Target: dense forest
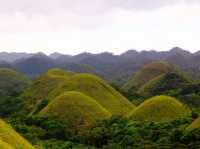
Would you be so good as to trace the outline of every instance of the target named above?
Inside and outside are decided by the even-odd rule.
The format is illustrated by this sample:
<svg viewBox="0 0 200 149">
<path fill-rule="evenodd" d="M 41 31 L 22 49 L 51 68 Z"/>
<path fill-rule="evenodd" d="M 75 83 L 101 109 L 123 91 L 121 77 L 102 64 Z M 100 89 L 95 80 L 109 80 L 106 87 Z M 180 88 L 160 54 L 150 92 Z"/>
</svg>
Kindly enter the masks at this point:
<svg viewBox="0 0 200 149">
<path fill-rule="evenodd" d="M 0 149 L 110 149 L 195 149 L 200 148 L 200 74 L 199 68 L 200 64 L 199 53 L 191 53 L 177 47 L 169 51 L 165 52 L 148 51 L 138 52 L 132 50 L 117 56 L 109 53 L 94 54 L 86 53 L 74 56 L 64 55 L 57 53 L 47 56 L 41 53 L 36 54 L 18 53 L 1 53 L 0 80 Z"/>
</svg>

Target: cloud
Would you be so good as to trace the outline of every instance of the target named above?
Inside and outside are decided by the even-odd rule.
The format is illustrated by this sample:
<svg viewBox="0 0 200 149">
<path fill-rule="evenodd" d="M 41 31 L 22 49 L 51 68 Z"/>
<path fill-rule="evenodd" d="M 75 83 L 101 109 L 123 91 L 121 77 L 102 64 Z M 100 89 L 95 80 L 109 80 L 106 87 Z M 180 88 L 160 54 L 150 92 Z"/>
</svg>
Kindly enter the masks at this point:
<svg viewBox="0 0 200 149">
<path fill-rule="evenodd" d="M 198 0 L 0 0 L 0 12 L 3 13 L 17 13 L 19 12 L 24 13 L 28 15 L 37 14 L 50 14 L 60 12 L 65 13 L 70 12 L 75 13 L 80 15 L 82 14 L 93 15 L 103 13 L 117 8 L 119 9 L 140 10 L 153 10 L 164 7 L 182 3 L 192 4 L 195 3 L 200 3 L 200 1 Z"/>
<path fill-rule="evenodd" d="M 58 51 L 72 54 L 82 52 L 83 50 L 95 53 L 107 50 L 109 50 L 115 53 L 119 53 L 130 48 L 145 49 L 149 49 L 154 48 L 160 50 L 166 50 L 174 46 L 179 46 L 188 49 L 192 48 L 198 50 L 199 46 L 200 32 L 198 29 L 200 25 L 200 0 L 0 0 L 0 49 L 10 51 L 24 51 L 30 48 L 30 52 L 42 51 L 48 53 Z"/>
</svg>

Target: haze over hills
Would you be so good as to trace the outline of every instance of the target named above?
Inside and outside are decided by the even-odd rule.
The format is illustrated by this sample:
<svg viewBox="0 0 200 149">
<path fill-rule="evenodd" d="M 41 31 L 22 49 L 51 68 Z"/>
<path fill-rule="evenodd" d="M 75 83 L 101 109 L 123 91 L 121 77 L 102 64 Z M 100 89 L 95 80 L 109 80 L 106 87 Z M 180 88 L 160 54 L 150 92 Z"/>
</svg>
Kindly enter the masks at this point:
<svg viewBox="0 0 200 149">
<path fill-rule="evenodd" d="M 30 54 L 26 53 L 4 53 L 0 54 L 0 67 L 8 67 L 16 69 L 32 77 L 37 76 L 49 69 L 55 67 L 57 67 L 77 72 L 85 72 L 90 73 L 97 74 L 107 80 L 121 84 L 125 81 L 139 69 L 144 65 L 152 61 L 158 60 L 162 60 L 179 66 L 193 77 L 197 79 L 200 78 L 199 72 L 200 58 L 199 52 L 193 53 L 185 50 L 178 47 L 175 47 L 171 49 L 172 50 L 159 52 L 160 51 L 143 51 L 139 52 L 135 50 L 130 50 L 119 55 L 114 55 L 111 53 L 106 52 L 97 54 L 87 53 L 82 53 L 74 56 L 61 54 L 62 53 L 54 53 L 50 55 L 46 55 L 43 53 Z M 19 54 L 21 56 L 15 56 Z"/>
</svg>

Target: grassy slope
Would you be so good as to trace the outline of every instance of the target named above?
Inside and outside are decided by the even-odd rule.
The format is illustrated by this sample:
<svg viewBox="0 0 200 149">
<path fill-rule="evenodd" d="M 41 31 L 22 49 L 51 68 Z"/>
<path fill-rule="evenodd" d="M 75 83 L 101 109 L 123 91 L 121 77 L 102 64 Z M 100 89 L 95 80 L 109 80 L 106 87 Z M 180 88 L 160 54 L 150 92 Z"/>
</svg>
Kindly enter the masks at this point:
<svg viewBox="0 0 200 149">
<path fill-rule="evenodd" d="M 134 105 L 130 102 L 118 92 L 109 85 L 104 81 L 98 77 L 94 75 L 88 74 L 76 74 L 70 77 L 71 78 L 64 82 L 50 94 L 50 99 L 53 99 L 57 96 L 66 91 L 76 91 L 81 92 L 88 96 L 92 97 L 94 99 L 99 103 L 106 109 L 110 112 L 115 115 L 123 115 L 130 112 L 134 107 Z"/>
<path fill-rule="evenodd" d="M 158 76 L 148 82 L 142 87 L 139 89 L 139 93 L 148 97 L 163 94 L 169 94 L 171 90 L 176 90 L 183 87 L 185 85 L 192 82 L 191 81 L 191 80 L 184 75 L 183 73 L 174 72 L 170 72 Z"/>
<path fill-rule="evenodd" d="M 14 149 L 12 146 L 5 142 L 1 140 L 1 137 L 0 140 L 0 149 Z"/>
<path fill-rule="evenodd" d="M 198 118 L 191 123 L 193 124 L 190 124 L 187 128 L 187 130 L 192 130 L 198 128 L 200 128 L 200 117 Z"/>
<path fill-rule="evenodd" d="M 5 142 L 4 144 L 4 146 L 6 142 L 7 144 L 11 145 L 14 149 L 35 149 L 32 145 L 27 142 L 29 141 L 27 141 L 22 137 L 7 124 L 4 121 L 0 120 L 0 140 L 4 142 Z"/>
<path fill-rule="evenodd" d="M 74 130 L 82 131 L 87 128 L 93 125 L 98 120 L 100 120 L 108 118 L 111 116 L 111 113 L 109 112 L 93 99 L 91 97 L 87 96 L 82 93 L 73 91 L 69 92 L 66 92 L 59 96 L 47 105 L 40 113 L 42 115 L 54 114 L 63 120 L 70 123 L 76 129 Z"/>
<path fill-rule="evenodd" d="M 122 89 L 126 91 L 127 90 L 129 90 L 134 87 L 139 88 L 149 81 L 155 77 L 156 77 L 164 73 L 169 72 L 175 69 L 176 69 L 175 66 L 170 64 L 166 62 L 160 61 L 156 61 L 146 65 L 140 70 L 130 79 L 126 82 L 122 88 Z"/>
<path fill-rule="evenodd" d="M 35 107 L 38 107 L 35 105 L 39 105 L 40 103 L 41 102 L 46 99 L 49 93 L 61 83 L 67 78 L 72 75 L 74 74 L 71 72 L 64 71 L 60 69 L 54 68 L 55 69 L 51 69 L 44 74 L 42 75 L 32 84 L 30 88 L 29 88 L 22 94 L 21 98 L 25 100 L 27 102 L 26 104 L 26 108 L 30 110 L 30 109 L 34 111 L 36 110 Z"/>
<path fill-rule="evenodd" d="M 133 119 L 141 121 L 147 121 L 162 122 L 169 121 L 185 115 L 189 113 L 191 111 L 180 102 L 178 101 L 174 98 L 167 96 L 156 96 L 145 101 L 134 110 L 133 111 L 129 116 Z"/>
<path fill-rule="evenodd" d="M 15 71 L 11 69 L 4 68 L 0 68 L 0 91 L 3 92 L 4 92 L 4 94 L 12 93 L 16 93 L 21 91 L 26 87 L 27 87 L 30 82 L 30 80 L 20 73 Z"/>
</svg>

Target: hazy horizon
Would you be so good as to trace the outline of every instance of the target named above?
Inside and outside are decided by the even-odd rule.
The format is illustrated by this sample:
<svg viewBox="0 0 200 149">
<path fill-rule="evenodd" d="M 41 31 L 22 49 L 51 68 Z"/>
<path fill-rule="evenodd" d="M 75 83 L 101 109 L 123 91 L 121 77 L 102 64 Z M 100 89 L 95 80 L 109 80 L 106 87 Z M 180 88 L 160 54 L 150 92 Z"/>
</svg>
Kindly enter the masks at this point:
<svg viewBox="0 0 200 149">
<path fill-rule="evenodd" d="M 104 0 L 84 0 L 86 1 L 76 0 L 72 1 L 68 0 L 45 0 L 41 1 L 21 0 L 0 0 L 0 52 L 25 52 L 32 53 L 41 52 L 48 54 L 56 52 L 73 55 L 85 52 L 93 53 L 110 52 L 115 54 L 119 54 L 131 49 L 137 49 L 138 51 L 147 50 L 166 51 L 177 46 L 192 52 L 200 51 L 199 41 L 200 43 L 200 30 L 198 30 L 200 23 L 200 0 L 113 0 L 108 1 Z"/>
<path fill-rule="evenodd" d="M 57 54 L 66 55 L 73 56 L 85 53 L 93 54 L 97 54 L 108 53 L 115 55 L 120 55 L 130 51 L 142 52 L 146 51 L 149 52 L 153 51 L 158 52 L 168 52 L 176 48 L 186 51 L 191 52 L 189 53 L 195 54 L 196 52 L 200 52 L 200 50 L 198 51 L 193 52 L 187 49 L 184 49 L 180 47 L 173 47 L 167 50 L 156 50 L 152 49 L 148 50 L 141 50 L 133 49 L 129 49 L 117 54 L 113 52 L 107 51 L 94 52 L 83 51 L 79 53 L 73 54 L 68 53 L 64 53 L 57 51 L 53 51 L 50 53 L 46 53 L 42 51 L 28 52 L 24 51 L 20 52 L 13 51 L 7 52 L 9 51 L 0 51 L 0 53 L 6 53 L 10 54 L 14 53 L 23 54 L 23 53 L 28 54 L 35 54 L 42 53 L 48 56 L 52 55 L 53 54 Z"/>
</svg>

